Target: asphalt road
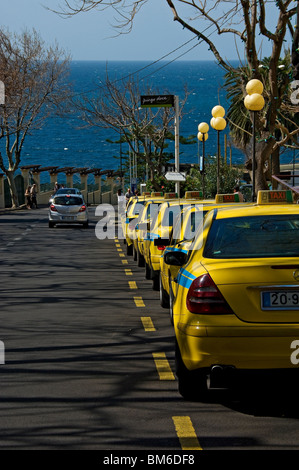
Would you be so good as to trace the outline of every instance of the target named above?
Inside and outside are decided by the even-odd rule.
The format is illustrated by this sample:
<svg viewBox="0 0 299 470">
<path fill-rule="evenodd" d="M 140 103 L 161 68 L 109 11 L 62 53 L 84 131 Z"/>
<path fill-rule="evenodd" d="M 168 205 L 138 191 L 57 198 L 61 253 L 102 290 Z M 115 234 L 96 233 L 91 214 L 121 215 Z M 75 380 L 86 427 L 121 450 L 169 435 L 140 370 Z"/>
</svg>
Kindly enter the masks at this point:
<svg viewBox="0 0 299 470">
<path fill-rule="evenodd" d="M 48 229 L 47 208 L 12 212 L 0 216 L 0 255 L 1 317 L 0 338 L 5 348 L 5 363 L 0 366 L 0 450 L 65 450 L 158 451 L 163 452 L 231 450 L 299 450 L 299 412 L 296 393 L 291 399 L 287 384 L 284 393 L 273 388 L 243 395 L 223 390 L 213 390 L 206 401 L 189 402 L 182 399 L 178 392 L 174 369 L 174 337 L 167 310 L 160 308 L 158 293 L 153 291 L 151 282 L 144 278 L 144 268 L 139 268 L 133 258 L 126 255 L 125 245 L 116 239 L 98 240 L 95 235 L 96 218 L 93 207 L 90 209 L 91 223 L 88 229 L 73 226 Z M 153 328 L 147 329 L 149 323 Z"/>
</svg>

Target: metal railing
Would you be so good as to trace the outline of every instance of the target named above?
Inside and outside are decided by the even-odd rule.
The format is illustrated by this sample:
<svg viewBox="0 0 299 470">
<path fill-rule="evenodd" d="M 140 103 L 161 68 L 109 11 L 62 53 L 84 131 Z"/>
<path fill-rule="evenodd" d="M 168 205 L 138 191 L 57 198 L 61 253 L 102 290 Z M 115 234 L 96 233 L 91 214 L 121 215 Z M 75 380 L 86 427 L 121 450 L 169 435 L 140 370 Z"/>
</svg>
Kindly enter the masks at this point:
<svg viewBox="0 0 299 470">
<path fill-rule="evenodd" d="M 297 202 L 299 199 L 299 186 L 293 186 L 288 183 L 282 179 L 280 178 L 284 178 L 287 176 L 285 175 L 272 175 L 272 181 L 277 183 L 284 187 L 285 188 L 291 190 L 293 193 L 294 198 Z M 299 175 L 287 175 L 288 178 L 293 177 L 295 178 L 296 176 L 299 177 Z"/>
</svg>

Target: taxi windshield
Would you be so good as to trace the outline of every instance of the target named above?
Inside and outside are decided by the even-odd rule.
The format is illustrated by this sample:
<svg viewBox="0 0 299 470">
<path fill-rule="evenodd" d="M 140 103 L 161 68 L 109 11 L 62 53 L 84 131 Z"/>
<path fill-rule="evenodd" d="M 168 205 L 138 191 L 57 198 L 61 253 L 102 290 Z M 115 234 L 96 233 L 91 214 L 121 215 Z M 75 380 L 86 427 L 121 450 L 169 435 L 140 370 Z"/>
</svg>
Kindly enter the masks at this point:
<svg viewBox="0 0 299 470">
<path fill-rule="evenodd" d="M 292 215 L 272 215 L 240 217 L 214 220 L 207 239 L 203 255 L 207 258 L 221 259 L 230 258 L 250 258 L 289 257 L 295 257 L 299 256 L 299 215 L 296 214 Z"/>
<path fill-rule="evenodd" d="M 139 214 L 142 210 L 145 203 L 146 202 L 141 200 L 141 201 L 137 200 L 139 201 L 133 201 L 133 203 L 129 205 L 129 206 L 127 209 L 127 213 L 131 216 L 136 215 L 134 216 L 139 215 Z"/>
</svg>

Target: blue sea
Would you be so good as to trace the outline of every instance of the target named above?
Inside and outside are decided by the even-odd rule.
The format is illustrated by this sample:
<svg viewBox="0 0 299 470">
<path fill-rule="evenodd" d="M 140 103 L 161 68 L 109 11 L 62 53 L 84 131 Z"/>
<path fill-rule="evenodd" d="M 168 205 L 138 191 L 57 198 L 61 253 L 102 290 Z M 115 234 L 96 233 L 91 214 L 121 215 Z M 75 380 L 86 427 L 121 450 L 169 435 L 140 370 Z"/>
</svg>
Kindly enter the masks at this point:
<svg viewBox="0 0 299 470">
<path fill-rule="evenodd" d="M 212 109 L 215 105 L 220 104 L 227 109 L 227 104 L 223 87 L 223 78 L 224 72 L 214 61 L 179 61 L 170 63 L 160 62 L 150 64 L 146 62 L 116 61 L 109 62 L 101 61 L 73 61 L 71 65 L 70 78 L 75 96 L 91 95 L 95 93 L 99 84 L 105 82 L 106 71 L 111 79 L 131 78 L 138 81 L 140 89 L 149 85 L 160 94 L 167 94 L 178 95 L 181 100 L 184 96 L 186 87 L 189 95 L 184 108 L 184 115 L 180 125 L 180 135 L 185 137 L 197 135 L 197 127 L 199 123 L 204 121 L 210 123 Z M 20 165 L 39 164 L 43 167 L 57 165 L 61 168 L 66 166 L 111 169 L 115 170 L 119 168 L 120 162 L 119 154 L 120 148 L 119 144 L 108 143 L 106 139 L 117 140 L 120 136 L 113 131 L 97 127 L 88 129 L 82 122 L 78 111 L 73 110 L 66 116 L 49 118 L 41 129 L 34 130 L 26 138 L 23 148 Z M 191 145 L 180 145 L 180 163 L 198 163 L 199 144 L 195 143 Z M 209 137 L 205 144 L 206 155 L 217 155 L 217 132 L 210 128 Z M 231 152 L 233 163 L 243 163 L 245 159 L 244 155 L 236 148 L 232 147 Z M 228 134 L 228 127 L 221 134 L 222 156 L 224 153 L 224 133 Z M 42 172 L 41 181 L 47 181 L 49 177 L 48 172 Z M 169 149 L 174 151 L 174 147 L 170 145 Z"/>
</svg>

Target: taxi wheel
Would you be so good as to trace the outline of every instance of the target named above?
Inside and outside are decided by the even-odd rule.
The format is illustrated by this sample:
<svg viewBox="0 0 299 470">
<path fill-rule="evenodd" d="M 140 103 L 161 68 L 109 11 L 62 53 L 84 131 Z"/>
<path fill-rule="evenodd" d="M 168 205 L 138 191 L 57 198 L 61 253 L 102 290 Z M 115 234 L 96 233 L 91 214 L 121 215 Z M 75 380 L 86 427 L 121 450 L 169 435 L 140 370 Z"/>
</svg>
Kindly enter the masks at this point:
<svg viewBox="0 0 299 470">
<path fill-rule="evenodd" d="M 151 269 L 147 263 L 145 263 L 145 275 L 146 279 L 151 279 Z"/>
<path fill-rule="evenodd" d="M 144 267 L 145 265 L 145 261 L 143 255 L 140 255 L 142 254 L 138 251 L 140 250 L 137 250 L 137 263 L 139 267 Z"/>
<path fill-rule="evenodd" d="M 169 307 L 170 321 L 173 326 L 173 305 L 174 297 L 171 285 L 171 280 L 169 283 Z"/>
<path fill-rule="evenodd" d="M 205 371 L 201 371 L 197 370 L 193 371 L 189 371 L 186 367 L 182 360 L 178 344 L 176 341 L 175 350 L 175 355 L 176 373 L 178 380 L 178 389 L 183 398 L 187 400 L 196 400 L 205 399 L 207 395 L 208 390 L 207 381 L 207 375 Z"/>
<path fill-rule="evenodd" d="M 169 296 L 167 292 L 164 288 L 162 282 L 161 274 L 160 273 L 159 280 L 160 300 L 160 305 L 164 308 L 165 308 L 169 307 Z"/>
<path fill-rule="evenodd" d="M 159 291 L 160 287 L 159 283 L 160 281 L 159 282 L 160 277 L 160 273 L 159 272 L 157 273 L 154 271 L 152 271 L 152 278 L 153 282 L 152 289 L 156 291 Z"/>
</svg>

